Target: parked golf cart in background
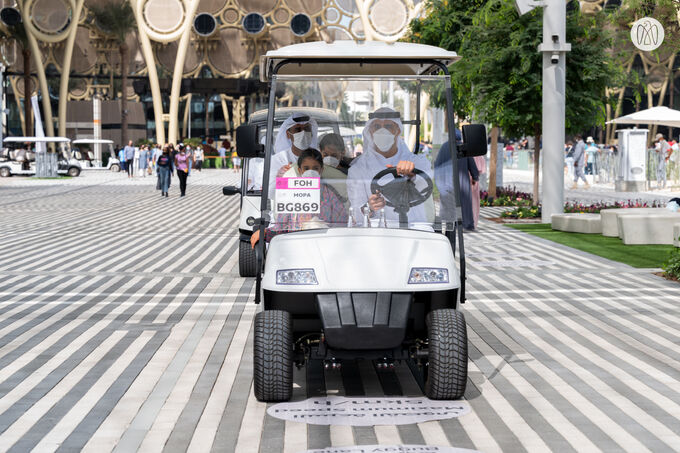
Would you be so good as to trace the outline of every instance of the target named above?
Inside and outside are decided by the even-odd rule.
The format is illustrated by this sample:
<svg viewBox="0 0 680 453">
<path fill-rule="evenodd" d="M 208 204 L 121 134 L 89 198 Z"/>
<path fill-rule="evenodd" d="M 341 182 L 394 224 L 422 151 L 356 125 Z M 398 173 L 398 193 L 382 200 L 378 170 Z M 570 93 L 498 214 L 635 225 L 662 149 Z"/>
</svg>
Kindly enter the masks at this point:
<svg viewBox="0 0 680 453">
<path fill-rule="evenodd" d="M 458 399 L 464 395 L 467 379 L 467 330 L 460 304 L 465 302 L 465 257 L 462 229 L 458 212 L 461 203 L 456 159 L 486 154 L 486 132 L 483 125 L 463 126 L 463 144 L 456 145 L 448 66 L 460 58 L 453 52 L 421 44 L 340 41 L 296 44 L 268 52 L 261 60 L 260 76 L 271 85 L 264 147 L 256 124 L 243 125 L 237 129 L 237 152 L 242 158 L 264 158 L 264 174 L 259 216 L 252 219 L 261 239 L 256 246 L 256 303 L 263 301 L 263 311 L 256 315 L 254 329 L 254 394 L 259 401 L 286 401 L 292 396 L 294 364 L 300 368 L 311 360 L 324 360 L 325 368 L 340 369 L 343 360 L 372 360 L 378 369 L 390 368 L 399 360 L 408 363 L 425 394 L 432 399 Z M 277 106 L 275 92 L 326 93 L 326 83 L 342 89 L 333 101 L 344 125 L 364 126 L 364 153 L 351 165 L 347 181 L 349 201 L 342 210 L 322 178 L 276 178 L 276 189 L 269 192 L 272 154 Z M 441 161 L 417 155 L 421 126 L 426 117 L 429 96 L 445 99 L 446 127 L 450 153 Z M 415 163 L 413 175 L 400 176 L 367 141 L 376 132 L 393 136 L 383 152 Z M 372 211 L 366 202 L 370 194 L 384 198 L 386 207 Z M 382 109 L 384 91 L 391 108 Z M 324 198 L 332 200 L 323 212 Z M 415 138 L 407 144 L 401 136 Z"/>
<path fill-rule="evenodd" d="M 71 157 L 70 144 L 70 139 L 63 137 L 6 137 L 3 141 L 4 146 L 0 154 L 0 177 L 7 177 L 15 175 L 21 175 L 32 176 L 36 174 L 36 154 L 38 146 L 47 148 L 49 144 L 53 144 L 56 150 L 57 162 L 57 174 L 75 177 L 79 176 L 81 169 L 80 163 Z"/>
<path fill-rule="evenodd" d="M 122 169 L 115 150 L 113 141 L 104 139 L 77 139 L 72 142 L 72 156 L 80 163 L 83 170 L 108 170 L 114 172 L 118 172 Z M 105 155 L 108 155 L 107 164 L 103 165 Z"/>
<path fill-rule="evenodd" d="M 260 216 L 260 209 L 262 189 L 262 180 L 264 168 L 262 158 L 243 158 L 241 181 L 240 187 L 232 186 L 223 187 L 223 195 L 241 195 L 239 225 L 239 276 L 244 277 L 256 277 L 256 262 L 255 251 L 249 242 L 255 228 L 253 221 Z M 278 133 L 280 126 L 291 114 L 303 112 L 318 123 L 318 139 L 329 133 L 341 134 L 337 114 L 332 110 L 317 108 L 291 107 L 285 107 L 277 110 L 274 122 L 274 134 Z M 258 133 L 258 143 L 262 142 L 266 135 L 267 110 L 260 110 L 252 114 L 249 119 L 248 124 L 256 126 Z"/>
</svg>

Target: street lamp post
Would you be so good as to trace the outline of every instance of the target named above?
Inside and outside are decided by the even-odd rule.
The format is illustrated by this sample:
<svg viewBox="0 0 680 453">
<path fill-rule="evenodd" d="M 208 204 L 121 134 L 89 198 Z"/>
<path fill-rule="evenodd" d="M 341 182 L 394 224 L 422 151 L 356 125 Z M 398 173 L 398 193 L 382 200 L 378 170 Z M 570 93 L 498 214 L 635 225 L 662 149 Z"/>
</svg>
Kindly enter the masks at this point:
<svg viewBox="0 0 680 453">
<path fill-rule="evenodd" d="M 571 51 L 571 45 L 566 42 L 566 2 L 562 0 L 545 0 L 538 2 L 527 0 L 515 0 L 518 12 L 523 15 L 538 6 L 543 6 L 543 41 L 538 50 L 543 53 L 542 100 L 542 142 L 543 146 L 542 173 L 543 178 L 542 191 L 542 223 L 550 223 L 552 214 L 562 213 L 564 208 L 564 153 L 565 119 L 566 52 Z"/>
</svg>

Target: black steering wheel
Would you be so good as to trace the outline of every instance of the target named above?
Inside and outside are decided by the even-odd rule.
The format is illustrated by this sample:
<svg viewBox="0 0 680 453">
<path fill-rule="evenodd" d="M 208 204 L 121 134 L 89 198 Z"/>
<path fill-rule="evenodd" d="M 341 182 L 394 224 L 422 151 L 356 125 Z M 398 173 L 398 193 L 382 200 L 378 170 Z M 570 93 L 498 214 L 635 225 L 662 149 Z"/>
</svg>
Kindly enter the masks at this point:
<svg viewBox="0 0 680 453">
<path fill-rule="evenodd" d="M 373 178 L 371 182 L 371 193 L 374 194 L 379 191 L 385 199 L 386 205 L 394 208 L 395 212 L 399 213 L 400 224 L 408 224 L 407 214 L 410 209 L 425 202 L 431 196 L 433 189 L 433 182 L 426 172 L 416 168 L 414 172 L 417 178 L 423 179 L 427 185 L 424 189 L 418 190 L 414 180 L 397 174 L 396 167 L 390 167 L 377 173 Z M 380 179 L 389 174 L 395 176 L 392 180 L 383 185 L 378 184 Z"/>
</svg>

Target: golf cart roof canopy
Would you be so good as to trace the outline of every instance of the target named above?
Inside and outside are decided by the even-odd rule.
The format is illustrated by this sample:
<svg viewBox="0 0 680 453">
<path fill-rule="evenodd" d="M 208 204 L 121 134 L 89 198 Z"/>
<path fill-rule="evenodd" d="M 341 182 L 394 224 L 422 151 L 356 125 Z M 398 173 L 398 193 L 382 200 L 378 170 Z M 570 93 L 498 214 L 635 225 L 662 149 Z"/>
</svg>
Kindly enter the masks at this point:
<svg viewBox="0 0 680 453">
<path fill-rule="evenodd" d="M 296 64 L 287 64 L 279 67 L 276 73 L 283 75 L 327 75 L 350 76 L 413 76 L 430 74 L 441 69 L 438 64 L 448 66 L 461 58 L 456 53 L 438 47 L 421 44 L 400 42 L 390 43 L 375 41 L 367 41 L 360 43 L 348 40 L 339 40 L 332 43 L 318 41 L 291 45 L 267 52 L 260 60 L 260 77 L 264 83 L 270 78 L 279 64 L 285 61 Z"/>
<path fill-rule="evenodd" d="M 70 139 L 63 137 L 39 137 L 31 136 L 29 137 L 8 137 L 4 139 L 4 143 L 27 143 L 25 142 L 34 143 L 69 143 Z"/>
<path fill-rule="evenodd" d="M 73 141 L 72 140 L 72 144 L 111 144 L 115 143 L 111 140 L 103 139 L 78 139 Z"/>
<path fill-rule="evenodd" d="M 308 107 L 281 107 L 283 108 L 276 108 L 274 122 L 282 122 L 294 113 L 304 113 L 308 115 L 319 123 L 323 123 L 334 124 L 338 122 L 338 116 L 334 111 L 322 108 Z M 254 112 L 249 118 L 249 122 L 252 124 L 259 123 L 266 123 L 268 111 L 266 109 Z"/>
</svg>

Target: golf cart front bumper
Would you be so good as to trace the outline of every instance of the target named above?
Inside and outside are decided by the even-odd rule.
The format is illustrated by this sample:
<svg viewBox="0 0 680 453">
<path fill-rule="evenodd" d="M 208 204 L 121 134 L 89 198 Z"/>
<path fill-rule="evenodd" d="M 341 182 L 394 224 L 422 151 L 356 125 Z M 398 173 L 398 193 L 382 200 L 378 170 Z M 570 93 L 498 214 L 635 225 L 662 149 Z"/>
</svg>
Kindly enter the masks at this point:
<svg viewBox="0 0 680 453">
<path fill-rule="evenodd" d="M 316 298 L 318 313 L 321 321 L 326 342 L 330 347 L 335 349 L 366 350 L 395 348 L 403 342 L 406 333 L 413 295 L 409 293 L 351 293 L 316 294 Z"/>
</svg>

